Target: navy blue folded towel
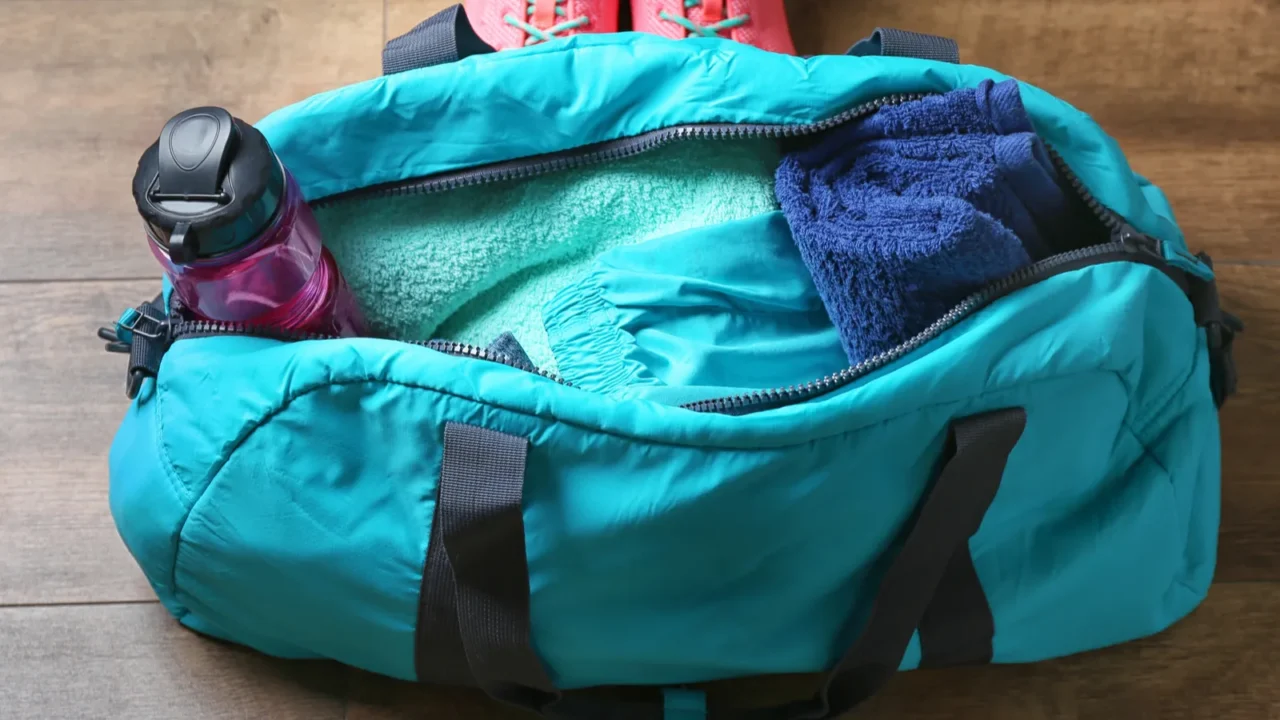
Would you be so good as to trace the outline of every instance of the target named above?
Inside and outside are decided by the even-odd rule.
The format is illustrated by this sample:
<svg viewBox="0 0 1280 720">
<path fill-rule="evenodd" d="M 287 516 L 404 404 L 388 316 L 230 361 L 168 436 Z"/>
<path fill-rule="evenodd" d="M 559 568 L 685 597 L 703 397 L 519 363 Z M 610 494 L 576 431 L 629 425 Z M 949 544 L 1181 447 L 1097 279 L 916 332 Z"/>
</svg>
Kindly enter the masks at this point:
<svg viewBox="0 0 1280 720">
<path fill-rule="evenodd" d="M 1023 107 L 1016 82 L 985 82 L 979 86 L 884 108 L 862 120 L 837 129 L 814 146 L 785 155 L 776 175 L 776 193 L 795 239 L 850 359 L 854 364 L 904 342 L 946 313 L 967 295 L 1037 259 L 1081 244 L 1081 202 L 1061 186 L 1056 172 Z"/>
</svg>

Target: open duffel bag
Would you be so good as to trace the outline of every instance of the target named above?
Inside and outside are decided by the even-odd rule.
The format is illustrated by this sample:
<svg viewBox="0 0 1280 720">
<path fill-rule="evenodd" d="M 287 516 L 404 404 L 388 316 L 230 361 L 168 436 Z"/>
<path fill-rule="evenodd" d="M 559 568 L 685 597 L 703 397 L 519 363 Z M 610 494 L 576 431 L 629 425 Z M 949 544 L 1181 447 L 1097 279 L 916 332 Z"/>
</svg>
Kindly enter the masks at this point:
<svg viewBox="0 0 1280 720">
<path fill-rule="evenodd" d="M 326 658 L 402 679 L 478 686 L 496 699 L 562 718 L 718 717 L 779 720 L 834 717 L 859 703 L 898 669 L 965 663 L 1037 661 L 1152 635 L 1187 614 L 1204 598 L 1213 575 L 1219 508 L 1218 406 L 1234 384 L 1229 348 L 1235 322 L 1220 310 L 1208 260 L 1189 254 L 1162 192 L 1131 171 L 1116 144 L 1084 113 L 1032 86 L 1013 87 L 1090 225 L 1072 242 L 978 287 L 903 341 L 854 363 L 813 283 L 822 263 L 798 254 L 794 216 L 779 210 L 784 159 L 884 109 L 1008 79 L 987 68 L 893 56 L 787 57 L 720 40 L 592 35 L 412 69 L 324 93 L 270 115 L 258 125 L 313 205 L 326 241 L 379 337 L 337 339 L 198 321 L 177 301 L 149 303 L 129 317 L 140 385 L 110 452 L 111 508 L 121 535 L 166 607 L 188 628 L 286 658 Z M 795 671 L 828 673 L 818 697 L 763 711 L 705 707 L 690 683 Z M 638 684 L 678 689 L 613 704 L 576 688 Z"/>
</svg>

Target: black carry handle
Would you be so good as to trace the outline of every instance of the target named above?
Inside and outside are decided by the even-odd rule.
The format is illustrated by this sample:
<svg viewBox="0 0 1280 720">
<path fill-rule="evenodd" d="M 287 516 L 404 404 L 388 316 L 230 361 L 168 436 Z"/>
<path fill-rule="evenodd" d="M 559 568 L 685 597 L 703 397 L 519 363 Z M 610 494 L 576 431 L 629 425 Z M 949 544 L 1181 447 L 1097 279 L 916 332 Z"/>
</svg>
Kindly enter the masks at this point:
<svg viewBox="0 0 1280 720">
<path fill-rule="evenodd" d="M 430 66 L 454 62 L 472 55 L 496 52 L 494 48 L 479 37 L 470 23 L 463 6 L 459 4 L 450 7 L 432 16 L 404 34 L 388 41 L 383 52 L 383 74 L 387 75 Z"/>
<path fill-rule="evenodd" d="M 964 418 L 953 423 L 951 430 L 954 453 L 941 471 L 899 553 L 882 580 L 864 630 L 829 675 L 819 693 L 811 700 L 753 711 L 710 713 L 712 720 L 821 720 L 837 717 L 871 697 L 896 673 L 912 636 L 942 595 L 938 592 L 945 578 L 953 573 L 954 559 L 962 552 L 967 559 L 967 540 L 976 532 L 999 487 L 1008 457 L 1025 429 L 1026 415 L 1022 408 L 1010 408 Z M 982 635 L 992 630 L 981 627 Z"/>
<path fill-rule="evenodd" d="M 664 708 L 660 701 L 626 702 L 574 693 L 567 695 L 555 688 L 531 643 L 528 576 L 522 516 L 523 480 L 527 439 L 477 427 L 449 422 L 444 433 L 444 456 L 419 618 L 416 658 L 420 680 L 437 681 L 445 668 L 464 668 L 472 681 L 494 699 L 558 720 L 663 720 Z M 989 660 L 993 624 L 968 551 L 968 539 L 976 532 L 1000 485 L 1008 457 L 1023 433 L 1027 417 L 1023 408 L 1007 408 L 953 421 L 948 445 L 951 453 L 919 510 L 916 521 L 883 578 L 864 629 L 830 673 L 819 692 L 812 699 L 761 709 L 708 709 L 709 720 L 827 720 L 847 712 L 876 693 L 896 673 L 913 634 L 920 628 L 923 662 Z M 926 627 L 945 628 L 931 631 L 926 645 Z"/>
<path fill-rule="evenodd" d="M 565 694 L 555 688 L 531 643 L 528 576 L 521 509 L 527 439 L 474 426 L 447 423 L 444 433 L 444 451 L 435 516 L 427 556 L 415 652 L 418 676 L 422 681 L 476 684 L 494 699 L 558 720 L 663 720 L 662 701 L 628 702 L 577 693 Z M 896 673 L 913 634 L 920 630 L 923 665 L 989 661 L 994 626 L 969 553 L 968 540 L 977 530 L 1000 485 L 1008 457 L 1023 433 L 1027 416 L 1022 408 L 1007 408 L 959 419 L 951 424 L 947 460 L 917 513 L 915 522 L 881 582 L 864 629 L 827 677 L 819 694 L 808 700 L 762 709 L 709 708 L 710 720 L 829 720 L 852 709 L 878 691 Z"/>
<path fill-rule="evenodd" d="M 928 494 L 903 545 L 882 580 L 863 631 L 827 677 L 821 690 L 811 699 L 761 709 L 708 708 L 707 720 L 829 720 L 848 712 L 878 692 L 897 671 L 913 634 L 919 627 L 924 658 L 965 662 L 989 660 L 993 624 L 968 553 L 968 539 L 976 532 L 999 487 L 1008 457 L 1025 429 L 1026 415 L 1022 408 L 1010 408 L 959 419 L 952 424 L 950 442 L 953 451 Z M 556 720 L 664 720 L 661 703 L 603 703 L 599 699 L 567 696 L 543 708 L 530 708 Z M 930 632 L 933 648 L 926 646 L 925 629 L 932 613 L 953 619 L 944 632 Z M 980 612 L 972 612 L 975 591 L 981 600 Z M 985 652 L 973 652 L 985 644 Z"/>
<path fill-rule="evenodd" d="M 862 56 L 884 56 L 917 58 L 958 64 L 960 60 L 958 44 L 950 38 L 892 28 L 877 27 L 872 34 L 856 43 L 846 53 L 847 55 Z"/>
</svg>

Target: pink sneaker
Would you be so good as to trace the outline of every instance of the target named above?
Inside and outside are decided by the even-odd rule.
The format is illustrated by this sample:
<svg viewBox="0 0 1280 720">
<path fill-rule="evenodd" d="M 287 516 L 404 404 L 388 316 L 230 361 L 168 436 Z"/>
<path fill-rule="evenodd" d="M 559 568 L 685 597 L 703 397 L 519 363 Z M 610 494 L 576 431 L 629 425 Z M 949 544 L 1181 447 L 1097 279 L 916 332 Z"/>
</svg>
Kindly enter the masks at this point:
<svg viewBox="0 0 1280 720">
<path fill-rule="evenodd" d="M 618 0 L 465 0 L 466 13 L 474 29 L 481 38 L 498 50 L 520 47 L 584 32 L 597 33 L 616 32 L 618 21 Z"/>
<path fill-rule="evenodd" d="M 676 39 L 692 36 L 724 37 L 770 51 L 788 54 L 796 54 L 790 35 L 783 0 L 631 0 L 634 29 Z"/>
</svg>

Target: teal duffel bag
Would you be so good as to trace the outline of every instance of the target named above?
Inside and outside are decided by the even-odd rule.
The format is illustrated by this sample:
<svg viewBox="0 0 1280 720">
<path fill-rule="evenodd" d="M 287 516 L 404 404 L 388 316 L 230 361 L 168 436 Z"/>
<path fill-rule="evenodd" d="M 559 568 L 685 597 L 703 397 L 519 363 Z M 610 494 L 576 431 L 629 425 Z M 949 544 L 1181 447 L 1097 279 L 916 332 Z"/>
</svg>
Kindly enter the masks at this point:
<svg viewBox="0 0 1280 720">
<path fill-rule="evenodd" d="M 311 201 L 328 244 L 380 337 L 332 339 L 192 320 L 178 303 L 148 302 L 125 323 L 153 357 L 110 451 L 110 506 L 121 535 L 165 606 L 188 628 L 284 658 L 327 658 L 401 679 L 477 686 L 495 698 L 558 718 L 831 718 L 855 706 L 898 669 L 980 662 L 1021 664 L 1156 634 L 1194 609 L 1213 577 L 1219 510 L 1218 407 L 1234 386 L 1229 344 L 1237 323 L 1220 309 L 1208 259 L 1190 254 L 1161 191 L 1131 171 L 1116 144 L 1084 113 L 1030 85 L 1020 92 L 1038 134 L 1058 154 L 1110 241 L 1058 253 L 981 289 L 906 343 L 850 367 L 804 289 L 804 267 L 773 240 L 789 241 L 772 187 L 782 148 L 901 100 L 1005 78 L 989 68 L 894 56 L 787 57 L 712 38 L 681 41 L 625 34 L 582 37 L 407 70 L 314 96 L 257 124 Z M 722 678 L 793 672 L 827 672 L 818 697 L 763 711 L 706 707 L 689 685 Z M 735 324 L 697 303 L 711 296 L 735 307 L 771 306 L 782 320 Z M 576 688 L 641 684 L 669 691 L 613 704 Z M 527 359 L 488 345 L 507 331 L 519 339 Z"/>
</svg>

